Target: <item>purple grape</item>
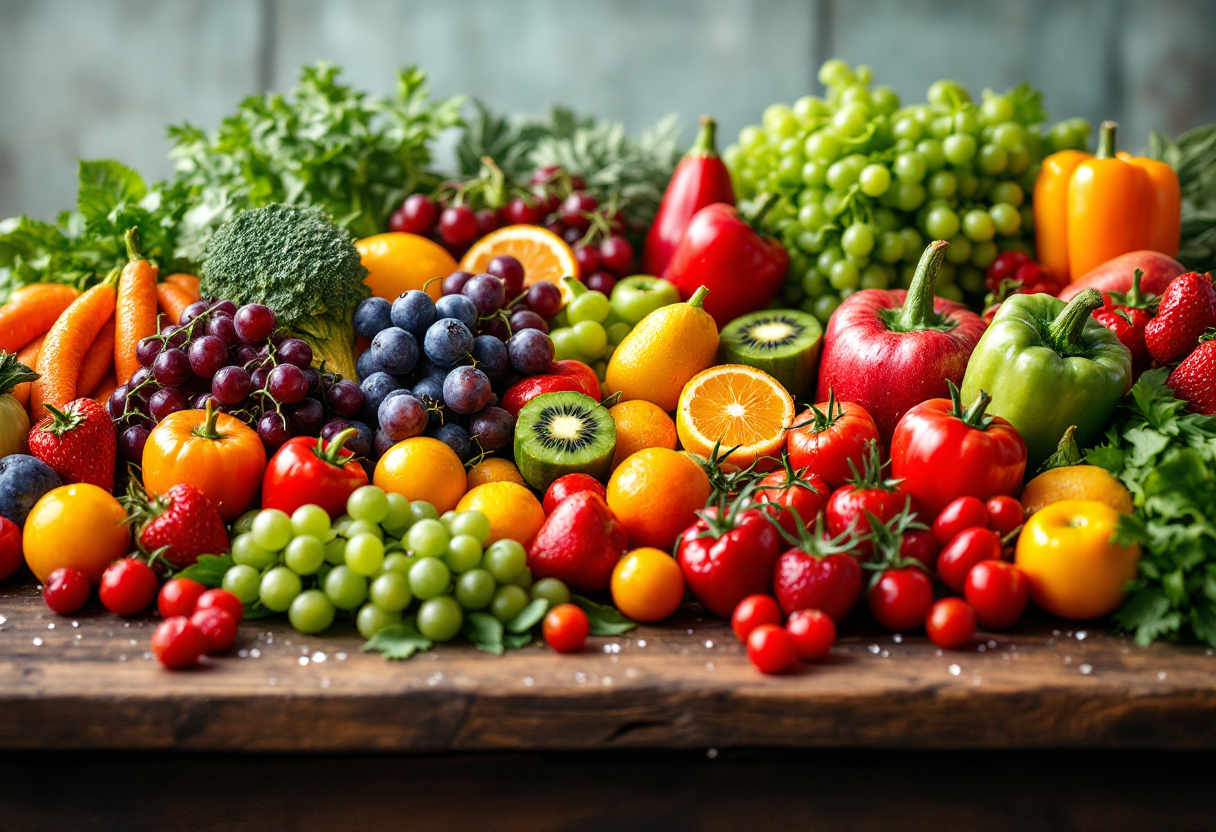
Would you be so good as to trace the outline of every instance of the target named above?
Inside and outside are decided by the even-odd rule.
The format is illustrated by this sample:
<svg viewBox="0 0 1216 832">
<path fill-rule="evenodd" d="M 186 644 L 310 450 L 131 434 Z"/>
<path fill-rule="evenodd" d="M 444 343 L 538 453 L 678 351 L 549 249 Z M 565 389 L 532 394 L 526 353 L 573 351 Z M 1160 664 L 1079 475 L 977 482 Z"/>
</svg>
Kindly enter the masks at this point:
<svg viewBox="0 0 1216 832">
<path fill-rule="evenodd" d="M 434 438 L 438 439 L 448 445 L 456 454 L 462 462 L 466 462 L 472 457 L 474 449 L 467 431 L 462 427 L 453 423 L 447 423 L 439 427 L 434 434 Z"/>
<path fill-rule="evenodd" d="M 484 372 L 489 379 L 493 380 L 499 378 L 509 369 L 510 365 L 507 349 L 503 341 L 491 335 L 481 335 L 475 338 L 471 353 L 476 366 Z"/>
<path fill-rule="evenodd" d="M 228 357 L 227 348 L 220 338 L 210 335 L 205 335 L 192 342 L 188 349 L 188 356 L 190 368 L 196 376 L 206 379 L 213 377 L 215 373 L 227 363 Z"/>
<path fill-rule="evenodd" d="M 393 302 L 391 310 L 391 324 L 412 334 L 417 339 L 423 338 L 427 330 L 438 318 L 435 303 L 426 292 L 419 290 L 409 290 L 401 295 Z"/>
<path fill-rule="evenodd" d="M 417 342 L 412 334 L 398 327 L 389 327 L 375 336 L 368 351 L 373 354 L 374 359 L 384 372 L 397 376 L 408 374 L 416 365 L 418 357 Z"/>
<path fill-rule="evenodd" d="M 359 386 L 350 380 L 341 380 L 332 386 L 328 392 L 326 398 L 329 407 L 340 416 L 353 417 L 360 413 L 364 404 L 364 398 L 363 393 Z"/>
<path fill-rule="evenodd" d="M 324 421 L 324 408 L 319 400 L 312 398 L 305 398 L 295 404 L 285 406 L 284 411 L 288 414 L 291 424 L 293 434 L 297 436 L 313 436 L 317 435 Z"/>
<path fill-rule="evenodd" d="M 251 373 L 251 386 L 253 390 L 265 390 L 271 370 L 271 368 L 266 366 L 260 366 Z"/>
<path fill-rule="evenodd" d="M 619 278 L 607 271 L 600 270 L 589 274 L 584 282 L 587 289 L 601 292 L 606 295 L 610 295 Z"/>
<path fill-rule="evenodd" d="M 472 276 L 472 274 L 464 271 L 457 271 L 452 273 L 443 280 L 442 284 L 441 293 L 443 296 L 459 294 L 465 284 Z"/>
<path fill-rule="evenodd" d="M 507 322 L 500 317 L 496 317 L 482 322 L 480 329 L 480 334 L 490 336 L 504 342 L 508 339 L 510 332 Z"/>
<path fill-rule="evenodd" d="M 444 401 L 449 408 L 457 413 L 464 415 L 475 413 L 485 407 L 492 393 L 490 381 L 484 372 L 474 367 L 458 367 L 450 372 L 444 382 L 443 389 Z"/>
<path fill-rule="evenodd" d="M 525 279 L 525 271 L 521 263 L 515 258 L 508 255 L 493 257 L 486 268 L 486 272 L 497 277 L 503 282 L 507 298 L 514 298 L 522 291 Z"/>
<path fill-rule="evenodd" d="M 349 420 L 348 426 L 356 429 L 357 433 L 350 438 L 344 446 L 357 456 L 368 457 L 372 452 L 374 437 L 374 431 L 365 423 L 358 420 Z"/>
<path fill-rule="evenodd" d="M 356 361 L 356 377 L 360 383 L 375 373 L 384 371 L 376 359 L 375 355 L 369 348 L 359 355 Z"/>
<path fill-rule="evenodd" d="M 149 412 L 153 419 L 158 423 L 171 414 L 188 408 L 189 402 L 185 393 L 176 387 L 166 387 L 153 393 L 149 400 Z"/>
<path fill-rule="evenodd" d="M 164 351 L 153 361 L 152 372 L 158 384 L 165 386 L 171 386 L 183 383 L 191 375 L 191 363 L 185 352 L 175 347 Z"/>
<path fill-rule="evenodd" d="M 517 332 L 526 329 L 535 329 L 547 334 L 550 332 L 547 321 L 539 314 L 529 309 L 521 309 L 512 313 L 509 320 L 510 327 L 513 332 Z"/>
<path fill-rule="evenodd" d="M 554 345 L 546 334 L 535 329 L 526 329 L 513 334 L 507 345 L 512 366 L 521 373 L 533 375 L 543 372 L 548 368 L 554 358 Z"/>
<path fill-rule="evenodd" d="M 128 383 L 128 389 L 133 391 L 145 385 L 152 377 L 152 372 L 150 368 L 145 367 L 141 367 L 133 373 Z"/>
<path fill-rule="evenodd" d="M 321 374 L 315 369 L 310 367 L 303 371 L 308 381 L 307 395 L 314 398 L 321 399 Z"/>
<path fill-rule="evenodd" d="M 308 391 L 309 380 L 303 370 L 291 364 L 280 364 L 269 372 L 266 387 L 269 394 L 278 402 L 282 404 L 290 404 L 298 402 L 305 397 Z"/>
<path fill-rule="evenodd" d="M 325 422 L 322 426 L 319 435 L 327 443 L 332 442 L 334 438 L 343 431 L 353 426 L 352 421 L 344 418 L 333 418 Z"/>
<path fill-rule="evenodd" d="M 431 326 L 424 337 L 424 351 L 434 364 L 449 367 L 454 367 L 467 359 L 473 344 L 473 336 L 468 327 L 460 320 L 445 316 Z M 464 296 L 450 296 L 454 298 L 460 298 L 471 304 Z"/>
<path fill-rule="evenodd" d="M 107 400 L 106 405 L 106 409 L 108 414 L 112 420 L 119 420 L 123 415 L 127 398 L 128 386 L 124 384 L 116 387 Z"/>
<path fill-rule="evenodd" d="M 209 392 L 211 387 L 211 379 L 193 375 L 182 385 L 180 385 L 181 389 L 191 398 L 205 392 Z"/>
<path fill-rule="evenodd" d="M 125 429 L 119 437 L 119 449 L 124 459 L 139 464 L 142 460 L 144 448 L 150 431 L 146 426 L 136 425 Z"/>
<path fill-rule="evenodd" d="M 445 404 L 443 392 L 443 381 L 432 377 L 426 377 L 415 383 L 412 389 L 412 394 L 430 407 L 443 407 Z"/>
<path fill-rule="evenodd" d="M 231 317 L 219 317 L 213 316 L 207 323 L 206 334 L 218 338 L 226 348 L 236 347 L 241 342 L 237 335 L 234 322 Z"/>
<path fill-rule="evenodd" d="M 170 324 L 162 328 L 161 335 L 166 337 L 166 347 L 180 347 L 184 346 L 190 333 L 176 324 Z"/>
<path fill-rule="evenodd" d="M 437 319 L 454 318 L 461 321 L 471 330 L 477 326 L 478 314 L 478 308 L 470 298 L 461 295 L 451 295 L 442 297 L 436 304 Z"/>
<path fill-rule="evenodd" d="M 252 365 L 260 361 L 257 348 L 248 344 L 241 344 L 235 352 L 235 359 L 236 363 L 242 366 L 247 367 L 251 370 L 253 369 Z"/>
<path fill-rule="evenodd" d="M 386 396 L 378 410 L 378 421 L 381 431 L 395 442 L 419 435 L 426 429 L 429 419 L 426 407 L 418 398 L 408 394 Z"/>
<path fill-rule="evenodd" d="M 222 412 L 226 412 L 226 406 L 216 397 L 210 393 L 205 392 L 196 396 L 191 405 L 192 409 L 199 410 L 205 410 L 209 403 L 213 410 L 217 410 Z"/>
<path fill-rule="evenodd" d="M 561 236 L 566 243 L 573 246 L 584 237 L 585 231 L 577 227 L 571 226 L 564 231 Z"/>
<path fill-rule="evenodd" d="M 139 364 L 143 367 L 151 367 L 156 357 L 161 353 L 163 346 L 162 340 L 156 336 L 147 336 L 138 342 L 136 350 L 136 357 Z"/>
<path fill-rule="evenodd" d="M 233 318 L 238 310 L 237 306 L 232 300 L 218 300 L 211 307 L 213 319 L 217 317 Z"/>
<path fill-rule="evenodd" d="M 382 456 L 396 444 L 390 436 L 382 430 L 377 430 L 374 435 L 373 450 L 375 457 L 378 458 Z"/>
<path fill-rule="evenodd" d="M 544 281 L 538 281 L 529 287 L 526 294 L 526 303 L 530 309 L 546 319 L 552 319 L 561 311 L 563 303 L 560 289 L 554 284 Z"/>
<path fill-rule="evenodd" d="M 311 366 L 313 358 L 313 348 L 306 342 L 297 338 L 287 338 L 278 347 L 278 358 L 280 362 L 287 363 L 306 370 Z"/>
<path fill-rule="evenodd" d="M 211 384 L 211 393 L 221 402 L 228 405 L 235 405 L 241 403 L 248 395 L 252 386 L 251 374 L 242 367 L 234 366 L 227 366 L 222 368 L 213 376 Z"/>
<path fill-rule="evenodd" d="M 273 312 L 266 306 L 259 304 L 246 304 L 238 309 L 234 317 L 234 321 L 237 333 L 241 340 L 250 344 L 261 342 L 268 338 L 274 330 L 275 320 Z"/>
<path fill-rule="evenodd" d="M 380 405 L 391 392 L 401 390 L 402 386 L 396 378 L 384 372 L 377 372 L 366 378 L 361 386 L 364 402 L 364 407 L 367 413 L 374 418 L 378 412 Z"/>
<path fill-rule="evenodd" d="M 487 315 L 498 310 L 506 303 L 506 290 L 502 280 L 490 274 L 479 274 L 466 281 L 460 293 L 472 301 L 480 315 Z"/>
<path fill-rule="evenodd" d="M 391 310 L 392 304 L 386 299 L 378 297 L 367 297 L 357 305 L 353 314 L 353 322 L 356 333 L 369 340 L 373 339 L 376 334 L 392 325 L 391 316 Z"/>
<path fill-rule="evenodd" d="M 271 411 L 264 414 L 259 421 L 257 427 L 257 434 L 268 448 L 277 448 L 291 438 L 291 431 L 286 419 L 279 412 Z"/>
<path fill-rule="evenodd" d="M 482 449 L 488 452 L 494 451 L 504 447 L 512 442 L 514 433 L 514 419 L 508 411 L 499 407 L 489 406 L 475 414 L 470 420 L 469 431 L 470 435 L 476 439 Z"/>
<path fill-rule="evenodd" d="M 188 305 L 181 313 L 178 323 L 184 326 L 202 314 L 208 311 L 210 305 L 205 300 L 200 300 Z"/>
</svg>

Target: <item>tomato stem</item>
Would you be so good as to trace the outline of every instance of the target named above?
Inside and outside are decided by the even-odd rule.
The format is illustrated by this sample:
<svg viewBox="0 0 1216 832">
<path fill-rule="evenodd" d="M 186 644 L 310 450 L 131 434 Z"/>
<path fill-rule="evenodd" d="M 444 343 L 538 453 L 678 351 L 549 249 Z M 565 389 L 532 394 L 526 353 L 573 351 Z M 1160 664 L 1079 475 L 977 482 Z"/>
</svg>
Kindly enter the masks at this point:
<svg viewBox="0 0 1216 832">
<path fill-rule="evenodd" d="M 223 438 L 223 434 L 218 431 L 217 424 L 220 411 L 215 409 L 210 399 L 206 403 L 205 418 L 204 422 L 194 429 L 193 434 L 196 436 L 214 441 Z"/>
</svg>

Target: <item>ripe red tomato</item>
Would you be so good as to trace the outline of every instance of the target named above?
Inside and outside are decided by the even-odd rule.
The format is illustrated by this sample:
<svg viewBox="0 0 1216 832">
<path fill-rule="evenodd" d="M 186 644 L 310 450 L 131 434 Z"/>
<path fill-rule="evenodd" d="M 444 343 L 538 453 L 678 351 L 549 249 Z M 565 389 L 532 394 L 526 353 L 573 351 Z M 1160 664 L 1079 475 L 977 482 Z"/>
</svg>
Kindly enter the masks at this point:
<svg viewBox="0 0 1216 832">
<path fill-rule="evenodd" d="M 0 580 L 3 580 L 16 572 L 24 561 L 22 545 L 22 531 L 15 523 L 6 517 L 0 515 Z"/>
<path fill-rule="evenodd" d="M 543 633 L 545 641 L 557 652 L 562 653 L 574 652 L 582 649 L 589 634 L 589 621 L 585 611 L 573 604 L 566 603 L 558 605 L 548 612 L 543 622 Z"/>
<path fill-rule="evenodd" d="M 750 633 L 747 640 L 747 653 L 749 659 L 757 669 L 766 674 L 775 674 L 783 672 L 791 667 L 797 659 L 794 640 L 786 630 L 777 624 L 761 624 Z"/>
<path fill-rule="evenodd" d="M 1008 628 L 1017 622 L 1024 613 L 1028 600 L 1029 583 L 1024 574 L 1016 565 L 1002 561 L 984 560 L 971 568 L 965 580 L 964 593 L 967 600 L 975 610 L 976 616 L 984 629 L 995 630 Z"/>
<path fill-rule="evenodd" d="M 911 630 L 923 626 L 933 602 L 933 590 L 931 581 L 925 572 L 917 567 L 905 567 L 885 571 L 867 595 L 872 616 L 883 626 L 894 631 Z"/>
<path fill-rule="evenodd" d="M 969 643 L 976 627 L 976 613 L 966 601 L 956 597 L 940 599 L 933 605 L 925 622 L 926 632 L 932 642 L 939 647 L 945 649 L 958 649 Z"/>
<path fill-rule="evenodd" d="M 900 483 L 887 487 L 859 488 L 853 485 L 847 485 L 833 492 L 828 501 L 825 512 L 829 532 L 835 537 L 852 527 L 857 532 L 868 535 L 871 529 L 865 512 L 869 512 L 885 523 L 903 511 L 909 496 Z M 855 551 L 862 560 L 868 559 L 874 550 L 871 541 L 865 540 L 858 544 Z"/>
<path fill-rule="evenodd" d="M 158 585 L 156 574 L 148 564 L 136 558 L 130 557 L 118 560 L 106 569 L 101 578 L 99 590 L 100 600 L 107 610 L 123 617 L 136 615 L 146 609 L 156 597 Z"/>
<path fill-rule="evenodd" d="M 1024 522 L 1024 511 L 1021 502 L 1013 497 L 1001 495 L 989 499 L 986 504 L 989 520 L 988 525 L 1003 538 L 1010 534 Z"/>
<path fill-rule="evenodd" d="M 603 484 L 590 475 L 582 473 L 572 473 L 560 477 L 551 484 L 545 493 L 543 500 L 542 507 L 546 517 L 562 501 L 573 494 L 585 491 L 591 491 L 606 499 L 606 489 Z"/>
<path fill-rule="evenodd" d="M 935 569 L 938 554 L 940 547 L 936 538 L 930 530 L 920 530 L 914 529 L 903 533 L 900 550 L 900 557 L 913 559 L 922 563 L 931 571 Z"/>
<path fill-rule="evenodd" d="M 771 472 L 760 480 L 755 495 L 757 502 L 771 504 L 771 512 L 782 528 L 790 535 L 797 535 L 797 520 L 806 528 L 813 528 L 816 518 L 829 499 L 830 489 L 823 477 L 808 470 L 798 471 L 791 476 L 792 470 L 783 468 Z"/>
<path fill-rule="evenodd" d="M 832 394 L 827 402 L 821 402 L 806 410 L 795 418 L 793 427 L 786 433 L 790 463 L 797 470 L 805 469 L 822 477 L 832 489 L 845 484 L 852 475 L 850 460 L 857 470 L 861 470 L 871 441 L 878 441 L 879 437 L 877 426 L 870 414 L 859 404 L 838 402 Z"/>
<path fill-rule="evenodd" d="M 763 624 L 782 624 L 782 614 L 777 602 L 772 596 L 761 594 L 754 594 L 746 597 L 739 602 L 732 614 L 731 623 L 732 629 L 739 640 L 746 643 L 749 635 L 757 627 Z"/>
<path fill-rule="evenodd" d="M 91 592 L 91 583 L 87 575 L 80 570 L 69 568 L 60 568 L 51 572 L 43 588 L 44 601 L 51 610 L 64 616 L 77 611 L 87 603 Z"/>
<path fill-rule="evenodd" d="M 832 618 L 822 611 L 814 609 L 798 610 L 791 615 L 786 625 L 786 629 L 794 643 L 795 651 L 801 661 L 813 661 L 822 658 L 828 654 L 836 639 L 836 627 Z"/>
<path fill-rule="evenodd" d="M 945 546 L 962 531 L 975 526 L 984 527 L 988 525 L 989 517 L 984 503 L 976 497 L 964 496 L 951 501 L 936 517 L 931 528 L 940 545 Z"/>
<path fill-rule="evenodd" d="M 184 616 L 176 616 L 162 622 L 154 632 L 151 643 L 152 651 L 166 668 L 174 669 L 192 666 L 198 663 L 204 648 L 203 633 Z"/>
<path fill-rule="evenodd" d="M 198 628 L 203 638 L 203 652 L 209 655 L 220 653 L 230 648 L 235 641 L 239 628 L 239 623 L 226 611 L 218 607 L 210 607 L 205 609 L 195 611 L 189 618 L 190 623 Z"/>
<path fill-rule="evenodd" d="M 1001 559 L 1001 544 L 998 535 L 989 529 L 980 527 L 972 527 L 964 530 L 951 540 L 940 553 L 937 563 L 937 573 L 942 582 L 956 593 L 961 593 L 968 574 L 974 566 L 982 561 Z"/>
<path fill-rule="evenodd" d="M 205 591 L 199 598 L 194 609 L 199 610 L 215 607 L 225 610 L 239 623 L 244 617 L 244 607 L 240 600 L 233 594 L 225 590 L 216 588 Z"/>
<path fill-rule="evenodd" d="M 157 598 L 158 611 L 163 618 L 167 619 L 177 615 L 183 615 L 189 617 L 195 610 L 199 597 L 206 591 L 206 587 L 194 580 L 179 577 L 171 579 L 162 586 Z"/>
</svg>

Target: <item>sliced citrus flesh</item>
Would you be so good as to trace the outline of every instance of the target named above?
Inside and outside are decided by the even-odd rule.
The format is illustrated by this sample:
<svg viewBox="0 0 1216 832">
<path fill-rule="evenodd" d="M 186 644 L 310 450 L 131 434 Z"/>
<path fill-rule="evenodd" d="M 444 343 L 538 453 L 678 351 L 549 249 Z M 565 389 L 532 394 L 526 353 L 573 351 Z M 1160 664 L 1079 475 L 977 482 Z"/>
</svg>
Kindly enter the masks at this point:
<svg viewBox="0 0 1216 832">
<path fill-rule="evenodd" d="M 718 442 L 722 453 L 739 446 L 725 458 L 736 465 L 746 466 L 760 458 L 778 454 L 785 440 L 786 430 L 792 425 L 795 414 L 794 402 L 781 383 L 765 372 L 748 366 L 727 364 L 710 368 L 694 376 L 684 387 L 677 408 L 677 431 L 684 450 L 709 456 Z"/>
<path fill-rule="evenodd" d="M 543 227 L 531 225 L 513 225 L 494 231 L 477 241 L 466 253 L 460 262 L 461 270 L 474 274 L 485 272 L 489 263 L 494 257 L 509 255 L 518 260 L 525 269 L 525 284 L 529 285 L 543 280 L 557 285 L 565 295 L 569 292 L 562 282 L 563 277 L 579 277 L 579 265 L 570 246 L 556 234 Z"/>
</svg>

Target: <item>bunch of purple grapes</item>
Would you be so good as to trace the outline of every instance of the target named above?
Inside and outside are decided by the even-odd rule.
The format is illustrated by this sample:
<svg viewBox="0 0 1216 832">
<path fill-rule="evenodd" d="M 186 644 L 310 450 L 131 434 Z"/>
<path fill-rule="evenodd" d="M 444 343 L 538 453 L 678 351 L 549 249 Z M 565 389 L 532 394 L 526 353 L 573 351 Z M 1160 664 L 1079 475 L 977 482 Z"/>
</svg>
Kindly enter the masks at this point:
<svg viewBox="0 0 1216 832">
<path fill-rule="evenodd" d="M 106 408 L 119 429 L 119 450 L 128 461 L 139 462 L 150 430 L 171 414 L 186 409 L 213 409 L 235 416 L 254 427 L 270 453 L 295 435 L 319 436 L 329 417 L 357 416 L 363 409 L 363 395 L 358 385 L 312 369 L 313 350 L 306 341 L 275 333 L 275 313 L 263 304 L 249 304 L 239 307 L 229 300 L 200 300 L 184 309 L 178 323 L 165 325 L 158 334 L 141 339 L 135 352 L 140 368 L 110 396 Z M 366 438 L 366 453 L 370 453 L 372 433 L 365 427 L 365 435 L 346 444 L 358 454 L 359 438 Z"/>
<path fill-rule="evenodd" d="M 561 308 L 561 293 L 550 283 L 538 283 L 524 289 L 525 270 L 515 257 L 494 257 L 484 274 L 453 273 L 443 280 L 443 296 L 436 302 L 423 290 L 409 290 L 392 302 L 374 297 L 365 300 L 354 310 L 355 331 L 371 342 L 356 362 L 367 422 L 376 426 L 372 450 L 377 458 L 396 443 L 418 435 L 430 435 L 446 443 L 464 462 L 510 447 L 514 433 L 514 418 L 496 403 L 509 386 L 525 376 L 547 371 L 555 353 L 545 317 Z"/>
</svg>

